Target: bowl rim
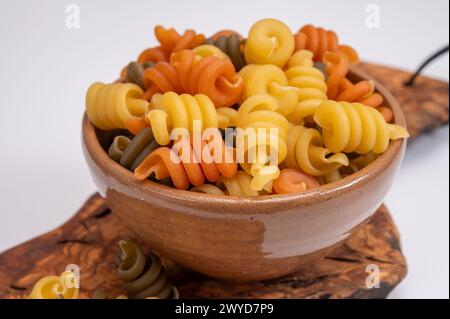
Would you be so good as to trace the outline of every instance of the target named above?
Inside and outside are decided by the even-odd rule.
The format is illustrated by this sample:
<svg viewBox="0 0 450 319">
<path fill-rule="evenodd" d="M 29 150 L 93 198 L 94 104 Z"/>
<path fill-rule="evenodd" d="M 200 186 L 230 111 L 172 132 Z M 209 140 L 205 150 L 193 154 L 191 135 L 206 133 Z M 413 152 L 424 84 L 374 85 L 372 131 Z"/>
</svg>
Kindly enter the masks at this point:
<svg viewBox="0 0 450 319">
<path fill-rule="evenodd" d="M 108 175 L 120 183 L 146 194 L 170 200 L 194 203 L 218 203 L 229 205 L 241 205 L 268 204 L 294 202 L 298 205 L 306 205 L 329 200 L 366 184 L 381 173 L 401 152 L 406 145 L 406 139 L 391 140 L 387 150 L 371 163 L 358 171 L 337 181 L 325 184 L 313 189 L 298 193 L 261 195 L 252 197 L 244 197 L 225 195 L 215 195 L 178 189 L 149 180 L 139 181 L 135 179 L 133 173 L 110 158 L 101 145 L 97 137 L 96 130 L 84 112 L 82 123 L 82 142 L 93 161 Z M 406 121 L 401 107 L 389 91 L 377 81 L 362 71 L 351 66 L 349 76 L 358 80 L 366 80 L 373 81 L 376 91 L 384 97 L 385 104 L 391 108 L 394 114 L 395 123 L 406 128 Z"/>
</svg>

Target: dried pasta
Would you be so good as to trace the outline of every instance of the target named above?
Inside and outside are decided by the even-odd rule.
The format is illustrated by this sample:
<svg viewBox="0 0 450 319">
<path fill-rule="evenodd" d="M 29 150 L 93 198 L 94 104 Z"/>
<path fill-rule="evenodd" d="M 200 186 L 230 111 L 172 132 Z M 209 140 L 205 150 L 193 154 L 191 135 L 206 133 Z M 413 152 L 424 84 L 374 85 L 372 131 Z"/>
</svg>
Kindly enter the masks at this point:
<svg viewBox="0 0 450 319">
<path fill-rule="evenodd" d="M 221 57 L 215 56 L 213 51 L 209 56 L 203 51 L 184 50 L 171 55 L 170 63 L 164 62 L 160 62 L 156 64 L 154 68 L 147 69 L 144 73 L 144 79 L 150 84 L 145 93 L 146 99 L 150 98 L 156 93 L 174 92 L 196 94 L 200 93 L 208 96 L 213 102 L 216 107 L 226 107 L 234 105 L 240 98 L 243 87 L 243 82 L 241 77 L 236 73 L 233 65 L 229 59 Z M 199 53 L 207 55 L 203 58 Z"/>
<path fill-rule="evenodd" d="M 39 280 L 34 286 L 29 296 L 29 299 L 77 299 L 79 295 L 79 288 L 76 287 L 75 282 L 75 273 L 67 271 L 58 276 L 47 276 Z"/>
<path fill-rule="evenodd" d="M 216 134 L 212 136 L 210 140 L 202 139 L 200 145 L 197 146 L 187 139 L 183 139 L 177 142 L 178 149 L 171 149 L 167 147 L 161 147 L 150 153 L 138 167 L 134 171 L 135 177 L 139 180 L 145 179 L 154 174 L 156 179 L 159 180 L 170 177 L 175 187 L 181 189 L 188 189 L 190 185 L 199 186 L 203 185 L 206 181 L 213 182 L 217 182 L 221 176 L 232 177 L 237 173 L 237 166 L 233 148 L 226 146 L 221 136 L 220 132 L 216 129 Z"/>
<path fill-rule="evenodd" d="M 196 47 L 203 43 L 205 39 L 204 35 L 198 34 L 192 29 L 187 30 L 181 35 L 172 28 L 167 29 L 159 25 L 155 27 L 155 35 L 159 42 L 160 42 L 160 46 L 163 51 L 171 53 L 178 52 L 187 49 L 191 49 Z"/>
<path fill-rule="evenodd" d="M 223 59 L 230 60 L 230 58 L 227 54 L 226 52 L 222 51 L 219 47 L 209 44 L 205 44 L 194 48 L 192 51 L 195 55 L 195 62 L 199 62 L 202 59 L 206 57 L 212 56 Z"/>
<path fill-rule="evenodd" d="M 340 45 L 336 34 L 334 31 L 326 30 L 321 27 L 315 27 L 311 25 L 304 25 L 295 36 L 295 50 L 299 50 L 306 49 L 313 52 L 315 61 L 321 61 L 325 52 L 329 51 L 332 52 L 339 52 L 345 55 L 348 59 L 350 61 L 354 63 L 359 63 L 359 58 L 357 52 L 352 47 L 345 45 Z"/>
<path fill-rule="evenodd" d="M 135 84 L 131 83 L 125 83 L 105 84 L 97 82 L 89 87 L 86 97 L 86 112 L 90 120 L 96 127 L 104 130 L 108 130 L 120 128 L 125 128 L 125 122 L 131 118 L 142 116 L 146 111 L 148 107 L 148 102 L 142 98 L 143 92 L 141 88 Z"/>
<path fill-rule="evenodd" d="M 320 185 L 316 178 L 312 176 L 308 175 L 298 169 L 286 168 L 281 170 L 280 175 L 273 183 L 273 187 L 274 193 L 279 194 L 283 194 L 303 192 L 310 189 L 316 188 Z"/>
<path fill-rule="evenodd" d="M 366 154 L 370 152 L 381 153 L 387 149 L 390 139 L 394 139 L 405 138 L 409 136 L 406 129 L 398 125 L 388 124 L 377 110 L 359 103 L 337 102 L 329 100 L 322 103 L 314 114 L 314 121 L 321 127 L 325 146 L 333 153 L 344 152 L 348 153 L 355 152 L 359 154 Z"/>
<path fill-rule="evenodd" d="M 120 157 L 119 161 L 121 165 L 133 171 L 138 167 L 147 156 L 149 154 L 160 146 L 158 144 L 155 140 L 151 128 L 145 128 L 137 135 L 130 141 L 123 151 Z"/>
<path fill-rule="evenodd" d="M 242 48 L 242 41 L 240 35 L 233 33 L 227 36 L 223 34 L 215 38 L 210 38 L 205 41 L 206 44 L 210 44 L 216 46 L 222 51 L 227 54 L 227 55 L 231 60 L 236 70 L 238 71 L 243 68 L 246 64 L 245 59 Z"/>
<path fill-rule="evenodd" d="M 243 96 L 243 100 L 255 95 L 259 95 L 266 94 L 271 96 L 277 100 L 278 108 L 278 112 L 285 116 L 290 115 L 298 103 L 299 89 L 293 86 L 289 86 L 288 78 L 282 69 L 274 65 L 266 64 L 268 65 L 260 65 L 250 64 L 243 68 L 239 73 L 242 77 L 245 83 Z"/>
<path fill-rule="evenodd" d="M 363 80 L 353 84 L 346 76 L 349 71 L 349 63 L 347 58 L 342 54 L 334 52 L 325 52 L 323 59 L 327 69 L 328 77 L 327 81 L 328 93 L 328 98 L 338 101 L 355 102 L 359 102 L 363 104 L 377 109 L 388 123 L 393 120 L 393 114 L 389 107 L 382 106 L 384 100 L 380 93 L 375 92 L 375 84 L 371 81 Z"/>
<path fill-rule="evenodd" d="M 253 177 L 250 186 L 254 191 L 260 191 L 270 182 L 279 177 L 279 172 L 278 163 L 282 162 L 286 156 L 287 152 L 286 138 L 289 124 L 285 117 L 276 111 L 279 107 L 276 99 L 268 95 L 254 95 L 244 101 L 238 110 L 236 121 L 237 126 L 244 130 L 245 134 L 238 135 L 236 143 L 238 158 L 242 168 Z"/>
<path fill-rule="evenodd" d="M 129 144 L 131 140 L 127 137 L 122 135 L 117 135 L 114 139 L 108 151 L 108 155 L 117 162 L 120 162 L 120 160 L 122 156 L 124 151 Z"/>
<path fill-rule="evenodd" d="M 92 124 L 100 130 L 109 131 L 102 144 L 110 158 L 131 171 L 137 180 L 148 179 L 174 188 L 218 196 L 254 196 L 303 192 L 323 184 L 335 182 L 366 167 L 387 149 L 392 140 L 409 137 L 406 129 L 394 123 L 394 114 L 372 80 L 353 81 L 351 71 L 352 63 L 359 63 L 358 53 L 350 46 L 341 44 L 335 32 L 311 25 L 305 25 L 294 35 L 287 25 L 277 19 L 264 19 L 252 24 L 246 39 L 231 29 L 220 30 L 207 39 L 203 34 L 191 29 L 179 33 L 175 29 L 156 26 L 154 32 L 159 43 L 141 52 L 137 59 L 122 69 L 119 79 L 109 85 L 98 82 L 91 85 L 86 96 L 86 113 Z"/>
<path fill-rule="evenodd" d="M 247 63 L 266 64 L 273 64 L 280 67 L 283 67 L 294 51 L 295 45 L 294 37 L 290 29 L 281 21 L 273 19 L 264 19 L 255 23 L 250 29 L 247 40 L 244 47 L 244 52 Z"/>
<path fill-rule="evenodd" d="M 207 184 L 192 188 L 191 191 L 199 192 L 208 194 L 213 195 L 225 195 L 242 197 L 245 196 L 258 196 L 261 192 L 253 190 L 250 186 L 252 178 L 250 175 L 243 171 L 238 171 L 235 176 L 231 177 L 222 177 L 217 184 L 223 188 L 221 188 L 215 185 Z"/>
<path fill-rule="evenodd" d="M 233 196 L 258 196 L 260 192 L 255 190 L 251 187 L 252 181 L 252 176 L 243 171 L 238 171 L 235 176 L 226 178 L 224 177 L 220 180 L 220 184 L 223 184 L 226 190 L 228 195 Z"/>
<path fill-rule="evenodd" d="M 146 255 L 141 247 L 137 244 L 131 241 L 120 240 L 119 245 L 121 252 L 121 259 L 118 271 L 119 277 L 122 279 L 124 288 L 127 292 L 129 298 L 136 299 L 144 299 L 154 297 L 162 299 L 173 298 L 179 299 L 178 292 L 169 280 L 158 256 L 152 253 Z"/>
<path fill-rule="evenodd" d="M 124 70 L 121 76 L 123 84 L 124 83 L 133 83 L 137 85 L 142 89 L 145 89 L 145 87 L 143 75 L 145 69 L 155 66 L 152 62 L 144 62 L 143 64 L 138 62 L 130 62 Z"/>
<path fill-rule="evenodd" d="M 343 153 L 330 154 L 333 152 L 323 146 L 322 137 L 319 131 L 299 125 L 291 127 L 288 135 L 287 142 L 288 151 L 284 163 L 285 167 L 299 169 L 309 175 L 316 176 L 322 176 L 334 171 L 342 166 L 347 166 L 349 162 L 347 156 Z"/>
<path fill-rule="evenodd" d="M 313 52 L 306 50 L 300 50 L 293 54 L 288 63 L 288 67 L 285 72 L 288 80 L 288 84 L 299 89 L 298 98 L 298 103 L 291 113 L 287 115 L 289 121 L 294 124 L 303 124 L 305 118 L 312 116 L 321 102 L 327 99 L 327 85 L 325 81 L 325 78 L 321 71 L 314 67 L 313 56 Z"/>
<path fill-rule="evenodd" d="M 193 124 L 198 122 L 201 133 L 206 128 L 218 128 L 218 117 L 217 112 L 213 103 L 206 95 L 202 94 L 193 95 L 185 94 L 179 95 L 173 92 L 168 92 L 162 95 L 160 94 L 153 96 L 150 105 L 150 111 L 146 114 L 156 141 L 161 145 L 167 145 L 170 141 L 170 133 L 173 128 L 183 128 L 188 130 L 193 135 Z"/>
</svg>

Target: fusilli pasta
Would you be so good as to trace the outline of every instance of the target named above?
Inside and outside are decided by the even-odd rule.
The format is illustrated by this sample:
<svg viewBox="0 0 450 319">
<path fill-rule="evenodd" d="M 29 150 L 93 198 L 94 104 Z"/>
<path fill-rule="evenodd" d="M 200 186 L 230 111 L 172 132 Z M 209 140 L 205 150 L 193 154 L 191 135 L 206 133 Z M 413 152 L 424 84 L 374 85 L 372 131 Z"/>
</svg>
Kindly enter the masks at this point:
<svg viewBox="0 0 450 319">
<path fill-rule="evenodd" d="M 273 189 L 274 193 L 281 194 L 296 193 L 301 192 L 318 187 L 320 185 L 316 178 L 312 176 L 308 175 L 301 171 L 297 169 L 290 168 L 286 168 L 281 170 L 280 175 L 273 183 Z"/>
<path fill-rule="evenodd" d="M 238 127 L 244 130 L 243 134 L 238 134 L 236 143 L 239 162 L 244 170 L 253 177 L 250 186 L 253 190 L 258 191 L 262 190 L 267 184 L 277 178 L 279 174 L 279 169 L 277 164 L 283 161 L 287 153 L 287 148 L 286 141 L 289 124 L 285 117 L 277 112 L 279 106 L 276 100 L 269 95 L 254 95 L 244 101 L 238 110 L 237 114 L 236 123 Z"/>
<path fill-rule="evenodd" d="M 243 100 L 255 95 L 260 95 L 264 94 L 269 95 L 276 99 L 279 106 L 277 111 L 285 116 L 290 115 L 297 105 L 299 96 L 299 89 L 293 86 L 289 86 L 288 78 L 281 68 L 274 65 L 266 64 L 268 65 L 262 65 L 250 64 L 243 68 L 239 73 L 242 77 L 245 83 L 243 96 Z"/>
<path fill-rule="evenodd" d="M 76 288 L 74 282 L 75 276 L 73 272 L 66 271 L 59 276 L 47 276 L 39 280 L 34 286 L 29 296 L 29 299 L 77 299 L 79 295 L 79 288 Z"/>
<path fill-rule="evenodd" d="M 301 169 L 304 172 L 309 175 L 316 176 L 323 176 L 343 166 L 348 165 L 348 159 L 346 155 L 342 153 L 333 154 L 329 149 L 323 147 L 321 133 L 315 129 L 306 127 L 300 125 L 291 127 L 287 140 L 288 150 L 284 165 L 289 168 Z"/>
<path fill-rule="evenodd" d="M 123 282 L 124 287 L 128 294 L 128 297 L 134 299 L 143 299 L 151 297 L 155 297 L 163 299 L 170 298 L 174 298 L 178 299 L 178 292 L 169 280 L 158 256 L 152 253 L 146 256 L 142 248 L 134 242 L 122 240 L 119 244 L 122 253 L 118 273 Z"/>
<path fill-rule="evenodd" d="M 201 139 L 201 145 L 196 146 L 187 139 L 178 140 L 175 150 L 167 147 L 161 147 L 150 153 L 138 167 L 134 171 L 135 175 L 138 180 L 143 180 L 154 174 L 156 179 L 159 180 L 170 177 L 175 187 L 181 189 L 188 189 L 189 185 L 199 186 L 203 185 L 206 181 L 213 182 L 217 182 L 221 176 L 232 177 L 237 173 L 237 166 L 233 148 L 226 146 L 218 129 L 217 132 L 210 140 Z"/>
<path fill-rule="evenodd" d="M 296 87 L 299 89 L 298 98 L 298 103 L 291 113 L 287 115 L 289 121 L 294 124 L 302 124 L 305 118 L 313 115 L 319 104 L 323 101 L 327 99 L 327 85 L 325 81 L 325 78 L 321 71 L 315 68 L 312 58 L 313 58 L 313 52 L 306 50 L 299 50 L 290 59 L 288 63 L 288 67 L 285 72 L 290 86 Z"/>
<path fill-rule="evenodd" d="M 210 38 L 205 41 L 206 44 L 211 44 L 217 47 L 222 51 L 228 55 L 232 62 L 236 70 L 238 71 L 246 65 L 245 59 L 242 48 L 242 41 L 239 35 L 235 33 L 233 33 L 228 36 L 226 35 L 219 35 L 216 39 Z"/>
<path fill-rule="evenodd" d="M 105 130 L 120 128 L 125 128 L 125 122 L 131 118 L 142 116 L 147 110 L 148 106 L 148 102 L 142 98 L 143 92 L 141 88 L 135 84 L 131 83 L 125 83 L 105 84 L 97 82 L 89 87 L 86 97 L 86 112 L 91 122 L 98 128 Z"/>
<path fill-rule="evenodd" d="M 290 29 L 281 21 L 273 19 L 264 19 L 255 23 L 250 29 L 247 40 L 244 47 L 244 53 L 247 63 L 266 64 L 273 64 L 280 67 L 283 67 L 293 52 L 295 47 L 295 42 L 294 37 Z"/>
<path fill-rule="evenodd" d="M 344 152 L 348 153 L 353 152 L 360 154 L 366 154 L 370 152 L 381 153 L 385 151 L 389 144 L 389 139 L 405 138 L 409 136 L 406 129 L 398 125 L 388 124 L 377 110 L 359 103 L 337 102 L 329 100 L 322 103 L 314 114 L 314 119 L 318 125 L 322 128 L 323 140 L 326 147 L 333 153 Z"/>
<path fill-rule="evenodd" d="M 170 63 L 164 62 L 157 63 L 154 68 L 145 69 L 144 78 L 150 85 L 145 93 L 145 97 L 149 98 L 156 93 L 172 92 L 196 94 L 199 93 L 204 94 L 210 97 L 216 107 L 225 107 L 233 105 L 239 100 L 243 87 L 243 82 L 241 77 L 236 73 L 233 65 L 230 60 L 211 55 L 203 58 L 192 50 L 183 50 L 171 56 Z"/>
<path fill-rule="evenodd" d="M 213 103 L 205 94 L 198 94 L 193 96 L 188 94 L 183 94 L 179 95 L 173 92 L 168 92 L 162 95 L 160 94 L 153 96 L 150 102 L 150 110 L 147 115 L 147 117 L 156 140 L 160 145 L 167 145 L 170 141 L 170 133 L 173 128 L 187 128 L 193 137 L 193 126 L 195 122 L 201 125 L 200 130 L 202 133 L 205 128 L 218 128 L 218 115 Z"/>
<path fill-rule="evenodd" d="M 306 49 L 313 52 L 315 61 L 321 61 L 325 52 L 329 51 L 332 52 L 342 52 L 352 63 L 358 63 L 359 59 L 358 55 L 354 49 L 346 45 L 340 45 L 336 34 L 334 31 L 326 30 L 320 27 L 315 27 L 311 25 L 304 25 L 295 36 L 295 49 L 298 50 Z"/>
</svg>

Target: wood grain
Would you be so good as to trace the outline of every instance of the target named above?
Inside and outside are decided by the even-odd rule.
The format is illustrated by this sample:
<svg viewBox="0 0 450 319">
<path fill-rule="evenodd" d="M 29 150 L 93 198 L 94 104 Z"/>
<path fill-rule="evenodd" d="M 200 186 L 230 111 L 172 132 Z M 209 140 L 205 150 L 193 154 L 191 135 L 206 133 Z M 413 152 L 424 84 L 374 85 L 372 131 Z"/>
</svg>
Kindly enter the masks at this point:
<svg viewBox="0 0 450 319">
<path fill-rule="evenodd" d="M 404 84 L 411 76 L 410 72 L 404 71 L 376 64 L 362 63 L 356 67 L 374 78 L 389 90 L 397 100 L 404 111 L 410 134 L 413 138 L 422 133 L 428 132 L 443 125 L 449 124 L 449 83 L 447 82 L 423 76 L 418 76 L 413 86 L 405 86 Z"/>
<path fill-rule="evenodd" d="M 178 268 L 169 261 L 165 261 L 175 283 L 178 287 L 182 298 L 362 298 L 385 297 L 406 274 L 406 263 L 400 249 L 399 235 L 386 209 L 382 206 L 369 223 L 365 225 L 343 245 L 323 260 L 297 273 L 275 280 L 257 283 L 243 284 L 233 284 L 213 279 Z M 95 290 L 105 290 L 110 298 L 124 293 L 116 271 L 119 259 L 118 241 L 123 238 L 130 239 L 136 237 L 126 229 L 109 209 L 100 195 L 93 195 L 74 217 L 62 226 L 48 233 L 7 251 L 0 255 L 0 296 L 4 298 L 23 298 L 29 293 L 34 283 L 44 275 L 61 273 L 68 264 L 78 264 L 81 272 L 81 298 L 90 298 Z M 367 289 L 365 282 L 367 274 L 365 270 L 368 264 L 377 264 L 380 268 L 380 289 Z"/>
<path fill-rule="evenodd" d="M 169 261 L 165 261 L 175 283 L 179 287 L 181 298 L 384 298 L 405 277 L 407 270 L 406 261 L 401 251 L 399 235 L 385 207 L 381 207 L 369 223 L 365 225 L 352 237 L 323 260 L 297 273 L 276 280 L 247 284 L 232 284 L 208 278 L 179 268 Z M 78 264 L 81 270 L 81 297 L 89 298 L 95 290 L 105 290 L 111 298 L 123 293 L 116 271 L 119 259 L 118 240 L 136 238 L 133 234 L 121 224 L 111 212 L 100 195 L 93 195 L 69 222 L 54 230 L 0 254 L 0 298 L 23 298 L 29 293 L 34 283 L 42 276 L 61 273 L 68 264 Z M 375 78 L 388 88 L 399 101 L 405 112 L 409 130 L 412 138 L 448 123 L 448 83 L 420 76 L 413 87 L 406 87 L 402 84 L 409 78 L 411 73 L 373 64 L 362 63 L 359 68 Z M 370 263 L 380 266 L 381 288 L 367 289 L 365 282 L 367 274 L 365 270 Z"/>
</svg>

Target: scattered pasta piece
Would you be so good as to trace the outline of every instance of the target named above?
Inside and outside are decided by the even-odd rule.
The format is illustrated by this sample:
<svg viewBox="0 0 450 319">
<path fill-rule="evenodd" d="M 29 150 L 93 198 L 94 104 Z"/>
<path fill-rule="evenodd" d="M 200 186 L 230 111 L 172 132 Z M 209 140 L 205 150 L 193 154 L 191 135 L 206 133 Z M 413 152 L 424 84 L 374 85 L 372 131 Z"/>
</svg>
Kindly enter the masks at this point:
<svg viewBox="0 0 450 319">
<path fill-rule="evenodd" d="M 29 299 L 77 299 L 79 295 L 79 289 L 75 283 L 75 273 L 67 271 L 58 276 L 47 276 L 39 280 L 34 286 L 29 296 Z"/>
<path fill-rule="evenodd" d="M 166 298 L 178 299 L 179 295 L 177 290 L 172 284 L 167 277 L 166 270 L 162 267 L 161 262 L 158 256 L 152 253 L 146 256 L 142 248 L 137 244 L 131 241 L 122 240 L 118 243 L 121 250 L 120 264 L 118 270 L 119 277 L 122 279 L 124 287 L 128 294 L 128 297 L 134 299 L 146 299 L 151 297 L 161 299 L 168 299 Z"/>
</svg>

